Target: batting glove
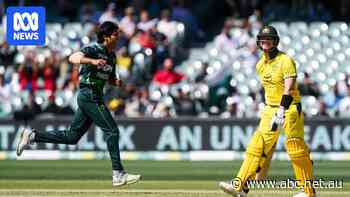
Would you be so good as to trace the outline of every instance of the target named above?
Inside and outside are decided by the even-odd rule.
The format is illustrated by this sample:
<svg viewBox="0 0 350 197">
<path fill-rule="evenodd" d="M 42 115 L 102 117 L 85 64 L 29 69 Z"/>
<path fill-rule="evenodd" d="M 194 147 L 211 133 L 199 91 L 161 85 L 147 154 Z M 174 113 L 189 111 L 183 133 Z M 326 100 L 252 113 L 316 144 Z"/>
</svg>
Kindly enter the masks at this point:
<svg viewBox="0 0 350 197">
<path fill-rule="evenodd" d="M 285 116 L 284 115 L 285 111 L 283 107 L 280 107 L 276 113 L 273 117 L 271 121 L 271 130 L 274 131 L 275 131 L 283 126 Z"/>
</svg>

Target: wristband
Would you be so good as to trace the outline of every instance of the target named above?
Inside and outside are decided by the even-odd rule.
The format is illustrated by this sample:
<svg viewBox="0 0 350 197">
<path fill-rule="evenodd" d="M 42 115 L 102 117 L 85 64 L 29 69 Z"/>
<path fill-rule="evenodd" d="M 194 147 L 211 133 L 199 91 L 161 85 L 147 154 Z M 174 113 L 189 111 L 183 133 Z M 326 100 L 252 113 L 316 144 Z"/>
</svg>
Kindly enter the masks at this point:
<svg viewBox="0 0 350 197">
<path fill-rule="evenodd" d="M 291 104 L 293 100 L 293 97 L 289 95 L 283 95 L 281 101 L 280 105 L 282 106 L 287 110 Z"/>
</svg>

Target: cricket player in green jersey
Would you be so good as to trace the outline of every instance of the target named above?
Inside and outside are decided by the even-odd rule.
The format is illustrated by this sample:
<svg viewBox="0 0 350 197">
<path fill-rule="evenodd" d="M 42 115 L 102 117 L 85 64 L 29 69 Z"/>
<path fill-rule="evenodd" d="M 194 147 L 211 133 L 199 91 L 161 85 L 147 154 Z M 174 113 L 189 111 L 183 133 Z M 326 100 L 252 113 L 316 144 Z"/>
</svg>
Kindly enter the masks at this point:
<svg viewBox="0 0 350 197">
<path fill-rule="evenodd" d="M 30 144 L 37 143 L 76 144 L 79 140 L 88 130 L 93 122 L 105 133 L 106 137 L 107 148 L 109 152 L 112 163 L 112 182 L 113 186 L 120 186 L 135 183 L 139 181 L 142 176 L 126 173 L 121 162 L 119 146 L 119 131 L 116 123 L 103 101 L 103 89 L 106 82 L 116 86 L 122 85 L 122 81 L 117 77 L 116 68 L 116 57 L 113 51 L 117 43 L 120 31 L 119 26 L 111 22 L 104 22 L 99 27 L 97 31 L 97 42 L 84 47 L 78 52 L 73 53 L 69 58 L 69 61 L 74 64 L 80 64 L 80 87 L 77 98 L 78 106 L 69 129 L 65 130 L 57 130 L 46 132 L 33 129 L 26 129 L 22 131 L 16 150 L 18 156 L 20 156 L 25 148 Z"/>
</svg>

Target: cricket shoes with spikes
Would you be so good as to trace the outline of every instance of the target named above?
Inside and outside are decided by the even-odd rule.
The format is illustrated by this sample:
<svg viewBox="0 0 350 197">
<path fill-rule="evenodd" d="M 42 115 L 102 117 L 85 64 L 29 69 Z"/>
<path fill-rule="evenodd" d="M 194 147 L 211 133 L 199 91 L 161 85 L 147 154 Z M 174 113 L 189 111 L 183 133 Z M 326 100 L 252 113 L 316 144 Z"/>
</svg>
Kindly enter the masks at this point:
<svg viewBox="0 0 350 197">
<path fill-rule="evenodd" d="M 294 197 L 309 197 L 309 195 L 303 191 L 293 196 Z M 318 197 L 316 196 L 318 195 L 314 194 L 310 197 Z"/>
<path fill-rule="evenodd" d="M 17 156 L 21 156 L 22 153 L 27 146 L 34 143 L 34 139 L 35 131 L 34 129 L 30 129 L 26 128 L 22 130 L 19 141 L 18 142 L 16 149 L 16 152 Z"/>
<path fill-rule="evenodd" d="M 233 186 L 231 182 L 220 182 L 219 185 L 220 189 L 224 191 L 226 193 L 234 197 L 246 197 L 247 195 L 246 193 L 242 191 L 240 192 L 236 191 Z"/>
<path fill-rule="evenodd" d="M 131 174 L 125 172 L 115 175 L 112 176 L 112 185 L 118 187 L 118 186 L 122 186 L 136 183 L 141 179 L 141 175 L 137 175 Z"/>
</svg>

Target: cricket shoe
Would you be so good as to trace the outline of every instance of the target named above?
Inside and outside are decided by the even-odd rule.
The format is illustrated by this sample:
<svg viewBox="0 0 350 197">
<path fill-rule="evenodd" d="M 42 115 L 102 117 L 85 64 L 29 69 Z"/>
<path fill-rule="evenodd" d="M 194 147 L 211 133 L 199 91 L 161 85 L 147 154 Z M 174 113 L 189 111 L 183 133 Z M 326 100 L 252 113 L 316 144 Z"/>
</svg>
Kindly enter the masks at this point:
<svg viewBox="0 0 350 197">
<path fill-rule="evenodd" d="M 308 194 L 302 191 L 302 192 L 299 193 L 293 196 L 294 197 L 309 197 Z M 314 194 L 310 197 L 318 197 L 316 196 L 318 195 Z"/>
<path fill-rule="evenodd" d="M 18 142 L 16 149 L 16 153 L 19 157 L 27 146 L 34 143 L 35 130 L 34 129 L 30 129 L 26 128 L 22 130 L 19 141 Z"/>
<path fill-rule="evenodd" d="M 136 175 L 123 172 L 117 175 L 113 175 L 112 178 L 112 185 L 117 187 L 120 186 L 132 184 L 136 183 L 141 179 L 141 175 Z"/>
<path fill-rule="evenodd" d="M 246 193 L 242 191 L 240 192 L 236 191 L 233 186 L 231 182 L 220 182 L 219 185 L 220 188 L 226 193 L 232 196 L 237 197 L 246 197 L 247 195 Z"/>
</svg>

